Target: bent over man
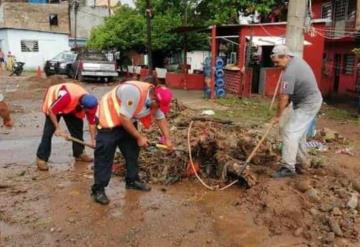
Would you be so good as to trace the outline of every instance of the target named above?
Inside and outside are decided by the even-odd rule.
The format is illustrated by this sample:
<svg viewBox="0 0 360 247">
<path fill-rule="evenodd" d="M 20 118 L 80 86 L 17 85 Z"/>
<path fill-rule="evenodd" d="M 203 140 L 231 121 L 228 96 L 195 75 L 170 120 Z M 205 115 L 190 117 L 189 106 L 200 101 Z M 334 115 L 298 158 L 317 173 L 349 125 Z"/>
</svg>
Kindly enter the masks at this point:
<svg viewBox="0 0 360 247">
<path fill-rule="evenodd" d="M 46 171 L 49 169 L 47 163 L 51 153 L 51 142 L 53 134 L 66 137 L 68 135 L 60 128 L 59 121 L 61 117 L 63 118 L 71 135 L 72 136 L 83 141 L 83 118 L 87 117 L 91 139 L 91 143 L 95 146 L 95 137 L 96 133 L 95 120 L 95 116 L 97 109 L 98 102 L 96 97 L 90 94 L 79 85 L 72 83 L 63 83 L 49 87 L 43 103 L 42 109 L 46 116 L 42 139 L 37 151 L 37 166 L 39 170 Z M 92 158 L 87 155 L 84 151 L 84 146 L 80 144 L 73 142 L 72 147 L 73 151 L 73 155 L 77 161 L 91 162 Z"/>
<path fill-rule="evenodd" d="M 156 87 L 149 83 L 137 81 L 129 81 L 116 87 L 111 91 L 104 95 L 99 104 L 98 117 L 98 130 L 96 138 L 96 145 L 94 167 L 94 183 L 92 187 L 92 195 L 95 201 L 101 204 L 108 204 L 109 200 L 105 193 L 105 188 L 109 183 L 112 171 L 112 166 L 116 148 L 119 147 L 126 161 L 126 189 L 134 189 L 144 191 L 149 191 L 152 189 L 145 183 L 140 181 L 138 173 L 138 160 L 140 148 L 148 146 L 148 139 L 137 130 L 137 123 L 139 120 L 146 129 L 151 126 L 153 116 L 154 117 L 165 139 L 165 143 L 171 150 L 172 146 L 169 134 L 168 124 L 165 115 L 169 110 L 170 105 L 172 98 L 172 93 L 168 88 L 161 86 Z"/>
<path fill-rule="evenodd" d="M 288 47 L 283 45 L 275 46 L 271 57 L 275 66 L 282 68 L 284 70 L 281 89 L 279 99 L 277 114 L 273 120 L 274 123 L 278 123 L 281 115 L 286 107 L 291 103 L 293 108 L 288 119 L 281 132 L 283 144 L 282 155 L 282 167 L 276 172 L 275 177 L 286 177 L 296 175 L 295 165 L 305 165 L 308 161 L 306 149 L 306 135 L 312 121 L 320 109 L 322 102 L 322 96 L 317 84 L 314 74 L 310 66 L 301 58 L 291 56 Z"/>
</svg>

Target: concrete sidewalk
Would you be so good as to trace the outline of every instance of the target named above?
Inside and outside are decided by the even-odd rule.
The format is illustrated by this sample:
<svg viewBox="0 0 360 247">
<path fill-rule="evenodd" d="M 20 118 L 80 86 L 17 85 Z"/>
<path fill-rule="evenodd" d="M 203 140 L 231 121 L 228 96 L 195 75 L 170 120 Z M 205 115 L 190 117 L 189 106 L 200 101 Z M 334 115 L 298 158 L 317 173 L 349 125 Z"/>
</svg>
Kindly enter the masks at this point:
<svg viewBox="0 0 360 247">
<path fill-rule="evenodd" d="M 207 109 L 221 111 L 226 110 L 229 108 L 228 107 L 217 104 L 215 100 L 205 99 L 203 93 L 203 91 L 197 91 L 191 90 L 193 91 L 185 90 L 173 89 L 174 97 L 175 98 L 176 98 L 187 107 L 196 110 L 203 110 Z"/>
</svg>

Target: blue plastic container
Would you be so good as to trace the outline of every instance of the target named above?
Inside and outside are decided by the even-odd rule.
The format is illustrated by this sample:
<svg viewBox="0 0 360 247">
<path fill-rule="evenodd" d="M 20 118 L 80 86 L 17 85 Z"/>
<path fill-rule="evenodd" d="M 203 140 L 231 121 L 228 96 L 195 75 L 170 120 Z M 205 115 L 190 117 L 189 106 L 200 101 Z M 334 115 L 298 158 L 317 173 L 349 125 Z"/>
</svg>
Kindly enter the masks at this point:
<svg viewBox="0 0 360 247">
<path fill-rule="evenodd" d="M 223 78 L 224 74 L 224 71 L 221 69 L 217 69 L 215 73 L 216 77 L 219 78 Z"/>
<path fill-rule="evenodd" d="M 224 62 L 222 58 L 220 57 L 219 56 L 216 60 L 216 68 L 218 69 L 222 69 L 224 66 Z"/>
<path fill-rule="evenodd" d="M 210 67 L 211 65 L 211 58 L 210 57 L 206 57 L 204 61 L 204 67 Z"/>
<path fill-rule="evenodd" d="M 37 4 L 44 4 L 48 3 L 48 0 L 28 0 L 28 3 Z"/>
<path fill-rule="evenodd" d="M 215 83 L 217 88 L 223 88 L 225 84 L 224 80 L 221 78 L 217 78 L 219 79 L 216 79 Z"/>
<path fill-rule="evenodd" d="M 219 97 L 224 97 L 225 96 L 225 92 L 224 88 L 217 88 L 216 91 L 216 96 Z"/>
<path fill-rule="evenodd" d="M 211 75 L 211 69 L 209 68 L 204 68 L 204 74 L 206 77 L 210 77 Z"/>
</svg>

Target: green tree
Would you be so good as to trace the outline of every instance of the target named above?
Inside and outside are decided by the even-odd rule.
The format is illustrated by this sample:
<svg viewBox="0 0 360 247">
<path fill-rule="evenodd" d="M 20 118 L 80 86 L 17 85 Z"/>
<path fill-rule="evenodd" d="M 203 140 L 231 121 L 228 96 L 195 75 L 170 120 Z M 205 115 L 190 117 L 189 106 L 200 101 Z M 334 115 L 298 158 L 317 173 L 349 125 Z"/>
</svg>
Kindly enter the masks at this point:
<svg viewBox="0 0 360 247">
<path fill-rule="evenodd" d="M 92 30 L 89 41 L 87 45 L 91 48 L 100 49 L 114 48 L 115 47 L 121 51 L 126 51 L 132 49 L 139 51 L 143 51 L 145 48 L 145 20 L 143 16 L 139 15 L 137 11 L 127 6 L 122 6 L 118 8 L 113 16 L 107 18 L 104 24 L 99 26 Z"/>
<path fill-rule="evenodd" d="M 282 2 L 282 0 L 151 0 L 152 6 L 152 44 L 154 52 L 160 53 L 165 55 L 181 50 L 185 44 L 185 36 L 188 50 L 201 49 L 208 49 L 209 45 L 208 40 L 208 34 L 200 33 L 194 33 L 182 34 L 170 32 L 173 29 L 180 26 L 208 26 L 214 24 L 229 24 L 238 22 L 238 10 L 250 12 L 257 10 L 263 13 L 269 12 L 271 7 L 276 3 Z M 122 51 L 135 50 L 143 53 L 146 49 L 146 27 L 145 22 L 146 0 L 135 0 L 136 8 L 133 9 L 125 5 L 118 6 L 113 16 L 107 18 L 104 24 L 94 29 L 91 34 L 88 46 L 92 48 L 101 49 L 116 48 Z"/>
</svg>

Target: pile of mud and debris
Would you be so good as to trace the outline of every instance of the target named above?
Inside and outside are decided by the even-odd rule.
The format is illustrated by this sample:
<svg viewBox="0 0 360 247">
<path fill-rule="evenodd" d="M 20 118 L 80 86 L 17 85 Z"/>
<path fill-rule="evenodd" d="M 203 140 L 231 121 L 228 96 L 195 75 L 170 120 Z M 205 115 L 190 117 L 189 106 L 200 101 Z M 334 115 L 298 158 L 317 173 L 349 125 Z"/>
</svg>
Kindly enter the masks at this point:
<svg viewBox="0 0 360 247">
<path fill-rule="evenodd" d="M 270 172 L 271 168 L 278 162 L 279 155 L 276 143 L 268 140 L 263 142 L 256 154 L 252 160 L 252 164 L 258 167 L 251 169 L 246 169 L 241 173 L 245 161 L 256 145 L 261 137 L 262 132 L 258 130 L 246 129 L 234 124 L 230 121 L 226 121 L 214 118 L 204 117 L 198 117 L 195 111 L 186 108 L 175 101 L 169 120 L 171 135 L 175 148 L 175 152 L 168 152 L 165 150 L 151 147 L 141 152 L 140 165 L 142 179 L 152 183 L 171 184 L 179 181 L 183 178 L 190 177 L 195 174 L 189 158 L 188 141 L 190 141 L 191 152 L 195 170 L 211 185 L 218 185 L 220 186 L 229 181 L 239 179 L 239 181 L 248 187 L 255 184 L 257 180 L 257 173 Z M 147 135 L 152 143 L 158 143 L 161 135 L 154 126 L 151 130 L 142 130 L 148 132 Z M 124 164 L 120 154 L 115 157 L 115 164 Z M 190 140 L 188 140 L 189 122 L 193 122 L 190 134 Z"/>
</svg>

